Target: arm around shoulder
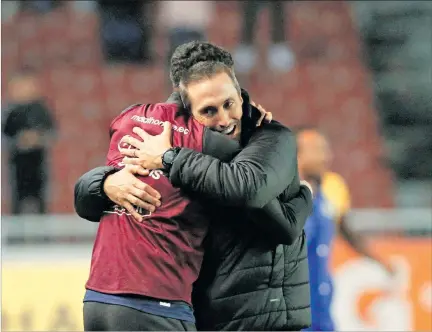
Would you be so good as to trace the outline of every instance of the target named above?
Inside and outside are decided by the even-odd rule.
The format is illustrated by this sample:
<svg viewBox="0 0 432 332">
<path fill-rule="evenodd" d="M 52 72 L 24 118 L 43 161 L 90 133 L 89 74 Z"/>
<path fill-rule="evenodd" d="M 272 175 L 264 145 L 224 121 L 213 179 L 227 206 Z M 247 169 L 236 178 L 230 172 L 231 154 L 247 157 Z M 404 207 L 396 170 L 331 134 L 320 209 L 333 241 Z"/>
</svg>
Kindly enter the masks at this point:
<svg viewBox="0 0 432 332">
<path fill-rule="evenodd" d="M 170 172 L 170 180 L 174 185 L 201 195 L 207 199 L 212 199 L 223 205 L 251 208 L 262 208 L 286 189 L 292 183 L 297 171 L 296 141 L 293 133 L 287 128 L 276 122 L 262 126 L 255 131 L 246 146 L 229 162 L 223 162 L 216 158 L 188 149 L 182 149 L 176 158 Z"/>
</svg>

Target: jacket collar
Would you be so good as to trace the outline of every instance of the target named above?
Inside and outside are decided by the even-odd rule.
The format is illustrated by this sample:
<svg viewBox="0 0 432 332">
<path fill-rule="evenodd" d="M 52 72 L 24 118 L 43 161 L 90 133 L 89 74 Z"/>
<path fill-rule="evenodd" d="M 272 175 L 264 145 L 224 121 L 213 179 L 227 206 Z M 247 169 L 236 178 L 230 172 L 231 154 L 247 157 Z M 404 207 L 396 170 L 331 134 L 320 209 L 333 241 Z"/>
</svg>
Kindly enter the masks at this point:
<svg viewBox="0 0 432 332">
<path fill-rule="evenodd" d="M 258 121 L 261 115 L 260 111 L 255 107 L 250 104 L 250 98 L 248 92 L 242 88 L 241 95 L 243 99 L 243 107 L 242 105 L 243 115 L 241 120 L 242 126 L 241 138 L 240 142 L 242 146 L 245 146 L 250 138 L 253 132 L 256 128 L 256 124 Z"/>
<path fill-rule="evenodd" d="M 181 100 L 179 92 L 175 91 L 173 91 L 166 101 L 166 103 L 171 104 L 181 104 Z"/>
</svg>

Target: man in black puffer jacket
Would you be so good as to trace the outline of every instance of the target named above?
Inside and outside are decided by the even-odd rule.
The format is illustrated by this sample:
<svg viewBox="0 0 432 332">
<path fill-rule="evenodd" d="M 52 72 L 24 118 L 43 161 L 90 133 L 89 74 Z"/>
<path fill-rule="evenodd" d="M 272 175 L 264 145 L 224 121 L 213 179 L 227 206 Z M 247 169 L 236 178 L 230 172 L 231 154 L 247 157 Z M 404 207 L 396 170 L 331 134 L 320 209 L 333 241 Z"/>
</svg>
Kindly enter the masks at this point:
<svg viewBox="0 0 432 332">
<path fill-rule="evenodd" d="M 287 238 L 277 238 L 275 232 L 271 238 L 264 225 L 252 225 L 246 214 L 253 213 L 256 219 L 263 212 L 260 205 L 268 203 L 264 196 L 269 196 L 267 191 L 255 193 L 255 201 L 249 209 L 241 209 L 233 207 L 223 207 L 213 202 L 206 205 L 217 222 L 213 223 L 208 239 L 204 264 L 194 292 L 194 305 L 198 329 L 229 330 L 299 330 L 310 325 L 308 274 L 304 233 L 302 229 L 305 222 L 292 225 L 293 233 Z M 269 176 L 268 180 L 271 184 L 282 172 L 278 172 L 283 168 L 291 169 L 294 175 L 290 185 L 278 197 L 281 202 L 289 202 L 300 190 L 295 151 L 295 139 L 291 132 L 276 122 L 263 127 L 259 141 L 254 139 L 255 123 L 249 109 L 248 96 L 243 94 L 245 108 L 242 123 L 246 148 L 240 154 L 245 159 L 250 155 L 254 157 L 259 169 Z M 93 172 L 82 177 L 76 187 L 76 210 L 81 216 L 95 215 L 94 207 L 98 206 L 97 201 L 103 199 L 103 187 L 104 173 Z M 170 181 L 188 191 L 194 192 L 193 184 L 199 172 L 209 166 L 204 155 L 190 155 L 181 152 L 175 159 L 170 175 Z M 282 208 L 280 214 L 288 223 L 306 219 L 312 206 L 308 206 L 299 212 L 304 214 L 303 218 L 295 218 Z M 199 48 L 198 58 L 203 62 L 203 43 L 190 46 L 183 54 L 188 60 L 193 59 L 193 53 Z M 223 197 L 236 195 L 231 192 L 226 192 L 230 186 L 220 186 L 221 194 L 213 190 L 212 195 Z M 266 155 L 258 152 L 273 149 L 273 160 L 265 160 Z M 218 61 L 210 57 L 221 50 L 210 44 L 209 60 Z M 289 160 L 289 164 L 281 163 L 288 160 L 280 156 L 293 153 Z M 199 195 L 205 194 L 206 186 L 200 186 Z M 310 198 L 310 192 L 306 189 L 303 194 Z M 207 172 L 206 176 L 211 177 L 213 172 Z M 90 204 L 92 198 L 95 204 Z"/>
<path fill-rule="evenodd" d="M 218 217 L 216 208 L 208 214 L 215 214 L 216 222 L 212 224 L 199 279 L 194 286 L 193 301 L 198 330 L 288 330 L 293 331 L 303 329 L 310 324 L 310 304 L 308 266 L 305 235 L 303 231 L 291 245 L 276 244 L 264 233 L 252 228 L 243 214 L 234 208 L 221 210 Z M 283 202 L 291 196 L 286 192 L 280 198 Z"/>
</svg>

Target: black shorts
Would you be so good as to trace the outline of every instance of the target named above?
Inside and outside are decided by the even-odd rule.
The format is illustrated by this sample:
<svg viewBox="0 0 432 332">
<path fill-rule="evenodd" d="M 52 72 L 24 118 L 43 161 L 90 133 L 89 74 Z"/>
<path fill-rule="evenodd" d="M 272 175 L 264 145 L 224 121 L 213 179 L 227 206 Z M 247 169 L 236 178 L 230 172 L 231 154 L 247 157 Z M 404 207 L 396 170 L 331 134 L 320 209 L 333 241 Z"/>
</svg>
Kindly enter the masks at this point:
<svg viewBox="0 0 432 332">
<path fill-rule="evenodd" d="M 96 302 L 85 302 L 83 310 L 84 322 L 84 330 L 87 331 L 197 331 L 194 323 L 183 321 L 176 319 L 149 314 L 135 309 L 123 306 L 107 304 Z"/>
</svg>

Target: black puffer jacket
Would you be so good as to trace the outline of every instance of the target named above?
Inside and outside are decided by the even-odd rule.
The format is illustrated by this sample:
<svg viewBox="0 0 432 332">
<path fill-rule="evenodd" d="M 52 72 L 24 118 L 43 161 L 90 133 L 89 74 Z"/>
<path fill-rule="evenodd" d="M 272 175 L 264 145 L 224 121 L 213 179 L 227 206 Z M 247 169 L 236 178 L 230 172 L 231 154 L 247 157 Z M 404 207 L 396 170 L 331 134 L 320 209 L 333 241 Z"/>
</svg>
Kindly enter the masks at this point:
<svg viewBox="0 0 432 332">
<path fill-rule="evenodd" d="M 198 330 L 299 330 L 309 326 L 311 322 L 310 311 L 310 300 L 306 241 L 304 233 L 291 245 L 277 245 L 267 240 L 265 234 L 252 230 L 248 230 L 235 224 L 228 225 L 229 220 L 224 220 L 228 221 L 221 227 L 212 227 L 212 233 L 209 239 L 212 243 L 212 250 L 207 250 L 200 276 L 194 288 L 193 300 Z"/>
<path fill-rule="evenodd" d="M 284 204 L 282 213 L 287 224 L 292 224 L 294 219 L 289 215 L 295 211 L 297 225 L 289 236 L 280 237 L 279 231 L 270 228 L 269 223 L 250 224 L 250 218 L 238 209 L 228 207 L 244 205 L 255 219 L 260 219 L 260 214 L 278 200 L 271 200 L 277 195 L 280 202 L 292 202 L 299 192 L 306 198 L 311 198 L 309 190 L 299 185 L 295 137 L 288 128 L 274 122 L 250 131 L 242 130 L 242 139 L 244 148 L 229 164 L 221 162 L 214 158 L 183 148 L 175 161 L 170 173 L 170 179 L 173 184 L 201 198 L 211 199 L 211 203 L 207 206 L 213 219 L 201 273 L 194 289 L 193 300 L 198 330 L 300 330 L 311 325 L 308 267 L 306 243 L 303 229 L 304 223 L 311 211 L 312 206 L 308 204 L 302 206 L 290 205 L 291 209 L 287 209 Z M 243 123 L 242 128 L 253 128 L 253 115 L 244 119 L 252 118 L 252 124 Z M 243 93 L 244 104 L 249 105 L 248 95 Z M 253 167 L 249 168 L 244 165 L 246 161 L 253 161 Z M 243 109 L 244 114 L 250 114 L 249 109 Z"/>
</svg>

